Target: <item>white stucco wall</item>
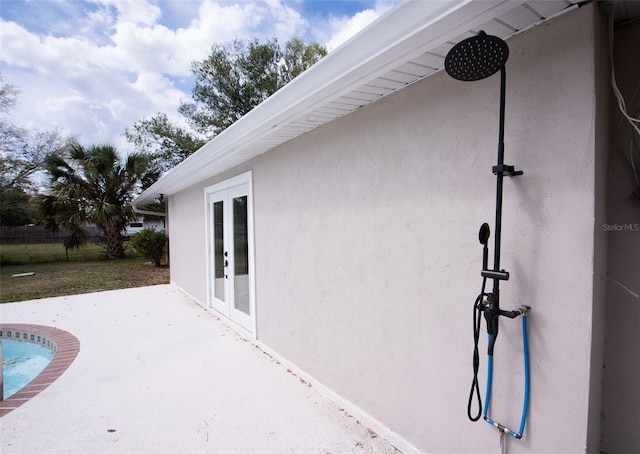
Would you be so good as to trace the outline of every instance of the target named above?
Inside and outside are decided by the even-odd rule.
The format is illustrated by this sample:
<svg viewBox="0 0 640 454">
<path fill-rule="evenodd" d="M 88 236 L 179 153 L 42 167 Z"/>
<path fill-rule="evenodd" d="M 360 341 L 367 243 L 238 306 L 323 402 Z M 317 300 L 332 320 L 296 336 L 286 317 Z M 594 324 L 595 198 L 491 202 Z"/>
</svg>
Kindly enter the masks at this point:
<svg viewBox="0 0 640 454">
<path fill-rule="evenodd" d="M 206 264 L 204 206 L 204 194 L 202 188 L 196 187 L 183 192 L 176 196 L 169 197 L 166 203 L 169 220 L 169 225 L 171 272 L 171 281 L 176 283 L 201 302 L 206 302 Z"/>
<path fill-rule="evenodd" d="M 204 231 L 204 186 L 253 169 L 256 271 L 257 336 L 262 342 L 426 452 L 496 452 L 499 434 L 484 422 L 470 423 L 466 416 L 472 357 L 471 310 L 480 287 L 481 249 L 476 235 L 481 222 L 494 223 L 495 177 L 490 173 L 497 154 L 499 76 L 473 83 L 458 82 L 441 73 L 341 119 L 320 128 L 228 172 L 170 198 L 172 280 L 201 301 L 206 301 Z M 592 307 L 598 292 L 594 287 L 594 264 L 599 260 L 594 241 L 596 159 L 593 6 L 587 6 L 511 39 L 507 76 L 506 163 L 525 171 L 525 176 L 505 180 L 502 263 L 512 276 L 500 289 L 504 309 L 530 304 L 531 407 L 523 441 L 509 440 L 509 452 L 584 452 L 587 444 L 589 416 L 600 409 L 590 405 Z M 502 321 L 495 356 L 494 387 L 491 415 L 517 429 L 522 403 L 522 367 L 520 321 Z M 486 340 L 481 336 L 481 391 L 484 396 Z"/>
</svg>

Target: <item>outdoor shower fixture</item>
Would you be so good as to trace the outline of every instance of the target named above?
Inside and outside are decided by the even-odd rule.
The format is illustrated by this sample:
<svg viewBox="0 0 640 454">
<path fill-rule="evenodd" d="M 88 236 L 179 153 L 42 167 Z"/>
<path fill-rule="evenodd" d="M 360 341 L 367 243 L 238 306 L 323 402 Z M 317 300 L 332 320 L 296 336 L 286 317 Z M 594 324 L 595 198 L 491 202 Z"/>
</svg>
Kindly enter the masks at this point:
<svg viewBox="0 0 640 454">
<path fill-rule="evenodd" d="M 490 235 L 490 227 L 486 222 L 480 227 L 479 240 L 483 246 L 482 287 L 473 307 L 473 331 L 474 335 L 473 378 L 467 411 L 470 421 L 477 421 L 482 413 L 485 420 L 500 431 L 501 442 L 505 433 L 519 439 L 522 437 L 527 417 L 529 394 L 529 363 L 527 329 L 527 314 L 530 308 L 526 306 L 520 306 L 517 310 L 507 311 L 500 309 L 500 281 L 509 279 L 509 273 L 500 267 L 503 183 L 504 176 L 511 177 L 522 175 L 523 171 L 516 171 L 513 166 L 504 164 L 505 87 L 506 83 L 505 65 L 509 55 L 509 48 L 503 40 L 480 31 L 477 35 L 459 42 L 450 50 L 445 59 L 445 70 L 453 78 L 463 81 L 477 81 L 491 76 L 500 71 L 500 100 L 498 154 L 497 165 L 492 167 L 492 171 L 497 177 L 496 192 L 495 233 L 493 257 L 494 261 L 492 269 L 488 268 L 488 242 Z M 491 393 L 493 369 L 493 355 L 499 327 L 499 316 L 505 316 L 512 319 L 522 315 L 523 352 L 524 358 L 524 399 L 520 426 L 518 433 L 488 417 Z M 482 313 L 486 321 L 488 337 L 487 372 L 487 382 L 484 408 L 482 404 L 477 376 L 479 367 L 478 343 Z M 478 400 L 478 411 L 476 415 L 471 414 L 474 397 Z M 490 293 L 485 292 L 487 279 L 493 279 L 493 287 Z"/>
</svg>

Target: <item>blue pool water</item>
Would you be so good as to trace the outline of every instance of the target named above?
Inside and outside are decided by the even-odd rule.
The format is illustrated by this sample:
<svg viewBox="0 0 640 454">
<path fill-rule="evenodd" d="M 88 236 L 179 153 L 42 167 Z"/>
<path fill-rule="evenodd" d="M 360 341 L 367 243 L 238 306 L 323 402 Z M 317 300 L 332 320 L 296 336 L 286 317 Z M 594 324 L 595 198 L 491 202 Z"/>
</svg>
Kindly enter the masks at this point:
<svg viewBox="0 0 640 454">
<path fill-rule="evenodd" d="M 49 363 L 52 359 L 52 353 L 47 349 L 37 344 L 6 339 L 2 339 L 3 361 L 3 378 L 4 398 L 6 399 L 20 390 L 36 377 Z"/>
</svg>

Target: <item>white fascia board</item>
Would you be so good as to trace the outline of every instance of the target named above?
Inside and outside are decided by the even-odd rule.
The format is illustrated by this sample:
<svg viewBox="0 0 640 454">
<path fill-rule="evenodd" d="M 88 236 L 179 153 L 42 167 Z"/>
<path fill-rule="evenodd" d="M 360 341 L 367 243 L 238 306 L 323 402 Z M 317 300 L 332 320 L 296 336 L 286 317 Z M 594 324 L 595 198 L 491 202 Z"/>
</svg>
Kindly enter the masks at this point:
<svg viewBox="0 0 640 454">
<path fill-rule="evenodd" d="M 374 79 L 412 58 L 437 47 L 505 12 L 520 5 L 525 1 L 501 0 L 449 0 L 445 1 L 408 1 L 399 5 L 332 52 L 214 138 L 146 190 L 134 202 L 135 206 L 149 204 L 160 194 L 171 195 L 213 176 L 238 164 L 238 159 L 233 159 L 235 154 L 285 124 L 312 114 L 314 110 Z"/>
</svg>

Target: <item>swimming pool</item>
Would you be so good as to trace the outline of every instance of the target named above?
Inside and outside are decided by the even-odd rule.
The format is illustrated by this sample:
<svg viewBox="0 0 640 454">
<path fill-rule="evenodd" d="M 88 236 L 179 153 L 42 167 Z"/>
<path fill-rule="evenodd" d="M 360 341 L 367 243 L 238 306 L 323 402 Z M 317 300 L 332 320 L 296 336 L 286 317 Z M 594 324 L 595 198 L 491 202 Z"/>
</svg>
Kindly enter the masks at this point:
<svg viewBox="0 0 640 454">
<path fill-rule="evenodd" d="M 60 329 L 46 326 L 27 324 L 9 324 L 1 323 L 0 328 L 0 338 L 3 349 L 3 370 L 3 382 L 7 379 L 7 384 L 2 383 L 5 392 L 4 400 L 0 401 L 0 416 L 3 416 L 27 402 L 48 387 L 66 371 L 79 353 L 80 343 L 76 337 L 69 333 Z"/>
<path fill-rule="evenodd" d="M 34 343 L 19 341 L 8 339 L 2 339 L 3 366 L 2 370 L 3 376 L 4 400 L 10 397 L 29 383 L 49 364 L 53 357 L 52 352 L 46 348 Z"/>
</svg>

